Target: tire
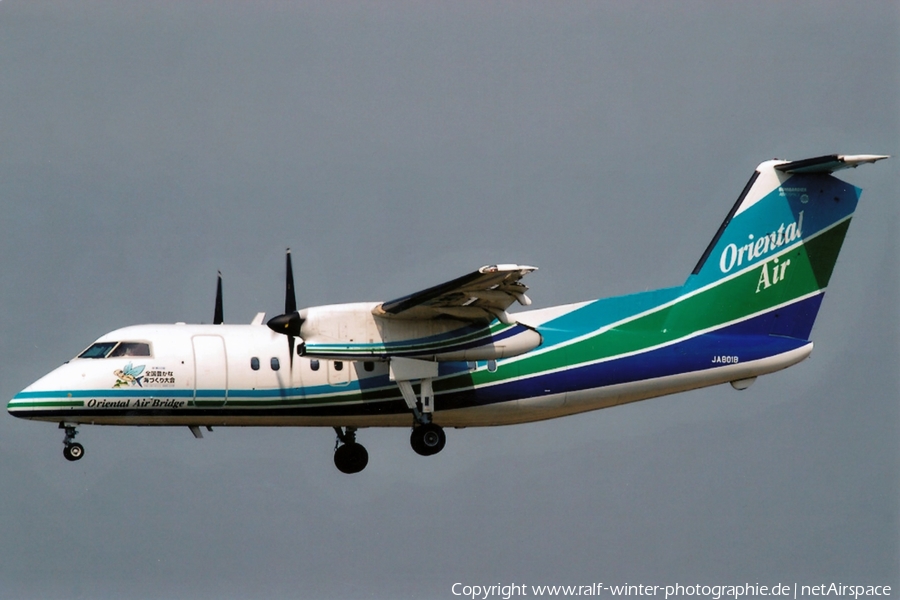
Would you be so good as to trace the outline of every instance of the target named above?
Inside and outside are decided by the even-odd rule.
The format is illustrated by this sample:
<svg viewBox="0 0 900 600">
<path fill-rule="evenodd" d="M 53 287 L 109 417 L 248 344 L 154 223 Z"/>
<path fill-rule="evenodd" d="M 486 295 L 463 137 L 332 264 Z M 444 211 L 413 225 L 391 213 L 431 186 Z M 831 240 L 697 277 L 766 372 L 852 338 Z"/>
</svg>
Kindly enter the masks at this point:
<svg viewBox="0 0 900 600">
<path fill-rule="evenodd" d="M 410 441 L 411 446 L 416 453 L 423 456 L 430 456 L 438 453 L 444 448 L 446 441 L 446 437 L 442 427 L 433 423 L 429 423 L 414 428 L 411 434 Z"/>
<path fill-rule="evenodd" d="M 352 474 L 360 472 L 367 466 L 368 460 L 368 453 L 364 446 L 355 442 L 341 445 L 334 453 L 334 464 L 340 471 L 346 474 Z"/>
<path fill-rule="evenodd" d="M 74 443 L 68 444 L 64 447 L 64 456 L 67 460 L 71 461 L 75 461 L 79 460 L 83 457 L 84 453 L 84 449 L 82 445 L 78 443 L 72 442 Z"/>
</svg>

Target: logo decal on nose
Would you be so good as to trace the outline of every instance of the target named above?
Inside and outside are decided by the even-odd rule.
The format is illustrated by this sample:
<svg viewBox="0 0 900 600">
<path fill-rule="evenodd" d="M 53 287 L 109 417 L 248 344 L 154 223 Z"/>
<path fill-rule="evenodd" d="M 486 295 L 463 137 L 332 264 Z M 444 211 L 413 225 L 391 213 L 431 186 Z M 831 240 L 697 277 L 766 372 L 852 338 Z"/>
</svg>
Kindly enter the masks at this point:
<svg viewBox="0 0 900 600">
<path fill-rule="evenodd" d="M 122 368 L 114 371 L 114 375 L 118 378 L 113 386 L 115 388 L 125 387 L 137 385 L 139 387 L 143 387 L 142 382 L 145 365 L 141 365 L 136 367 L 130 362 Z"/>
</svg>

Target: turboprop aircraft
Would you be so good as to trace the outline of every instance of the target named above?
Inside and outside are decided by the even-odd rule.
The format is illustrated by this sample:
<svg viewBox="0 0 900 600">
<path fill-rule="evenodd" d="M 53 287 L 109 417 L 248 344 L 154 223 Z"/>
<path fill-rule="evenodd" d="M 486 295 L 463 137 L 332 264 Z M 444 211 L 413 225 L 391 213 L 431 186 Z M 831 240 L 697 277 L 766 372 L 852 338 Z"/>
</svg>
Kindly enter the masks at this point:
<svg viewBox="0 0 900 600">
<path fill-rule="evenodd" d="M 285 312 L 264 324 L 262 312 L 248 325 L 224 324 L 220 274 L 213 325 L 137 325 L 105 334 L 71 360 L 16 394 L 7 407 L 15 417 L 58 423 L 65 431 L 64 457 L 72 461 L 81 459 L 85 448 L 74 440 L 79 424 L 187 426 L 197 438 L 214 426 L 331 426 L 337 435 L 333 462 L 344 473 L 360 472 L 368 463 L 368 451 L 355 439 L 359 427 L 411 427 L 411 446 L 418 455 L 436 455 L 446 444 L 445 428 L 514 424 L 564 416 L 728 382 L 736 389 L 746 389 L 757 377 L 792 366 L 811 355 L 810 333 L 861 190 L 831 175 L 835 171 L 888 158 L 880 155 L 831 155 L 795 161 L 773 160 L 760 163 L 683 286 L 540 309 L 508 313 L 512 304 L 531 305 L 522 281 L 535 267 L 510 264 L 492 265 L 428 289 L 388 301 L 297 308 L 290 255 L 286 259 Z"/>
</svg>

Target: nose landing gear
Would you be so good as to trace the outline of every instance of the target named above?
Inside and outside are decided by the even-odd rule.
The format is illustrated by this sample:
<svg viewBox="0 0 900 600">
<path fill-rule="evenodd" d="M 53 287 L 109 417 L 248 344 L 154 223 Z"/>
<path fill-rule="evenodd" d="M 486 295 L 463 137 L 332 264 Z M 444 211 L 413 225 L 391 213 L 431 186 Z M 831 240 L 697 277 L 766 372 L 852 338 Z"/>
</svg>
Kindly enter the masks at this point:
<svg viewBox="0 0 900 600">
<path fill-rule="evenodd" d="M 66 423 L 60 423 L 59 427 L 65 430 L 64 447 L 63 453 L 65 458 L 70 461 L 76 461 L 82 458 L 84 454 L 84 447 L 79 443 L 73 441 L 77 433 L 76 427 L 74 424 Z"/>
</svg>

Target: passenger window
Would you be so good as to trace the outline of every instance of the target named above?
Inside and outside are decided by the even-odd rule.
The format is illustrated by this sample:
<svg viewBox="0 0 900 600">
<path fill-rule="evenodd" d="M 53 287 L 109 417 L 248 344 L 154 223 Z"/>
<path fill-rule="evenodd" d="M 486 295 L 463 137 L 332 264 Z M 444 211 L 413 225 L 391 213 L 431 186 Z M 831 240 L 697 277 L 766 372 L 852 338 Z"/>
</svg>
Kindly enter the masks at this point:
<svg viewBox="0 0 900 600">
<path fill-rule="evenodd" d="M 252 357 L 250 362 L 251 368 L 252 370 L 257 371 L 259 370 L 260 366 L 259 358 L 257 357 Z"/>
<path fill-rule="evenodd" d="M 493 373 L 497 371 L 497 361 L 492 359 L 487 361 L 487 367 L 488 371 Z"/>
<path fill-rule="evenodd" d="M 112 342 L 99 342 L 95 343 L 78 355 L 78 358 L 105 358 L 108 353 L 119 343 L 114 341 Z"/>
<path fill-rule="evenodd" d="M 272 357 L 270 361 L 270 365 L 272 370 L 277 372 L 280 368 L 280 363 L 278 358 L 276 357 Z"/>
<path fill-rule="evenodd" d="M 374 369 L 374 362 L 370 361 L 364 361 L 363 366 L 364 366 L 364 370 L 368 372 L 372 372 Z"/>
<path fill-rule="evenodd" d="M 342 371 L 343 367 L 343 362 L 341 361 L 334 361 L 334 367 L 335 371 Z"/>
<path fill-rule="evenodd" d="M 310 366 L 311 370 L 316 371 L 318 371 L 320 367 L 320 363 L 318 359 L 313 359 L 311 360 L 310 361 Z"/>
<path fill-rule="evenodd" d="M 125 357 L 136 356 L 147 357 L 151 356 L 150 345 L 144 342 L 121 342 L 107 357 Z"/>
</svg>

